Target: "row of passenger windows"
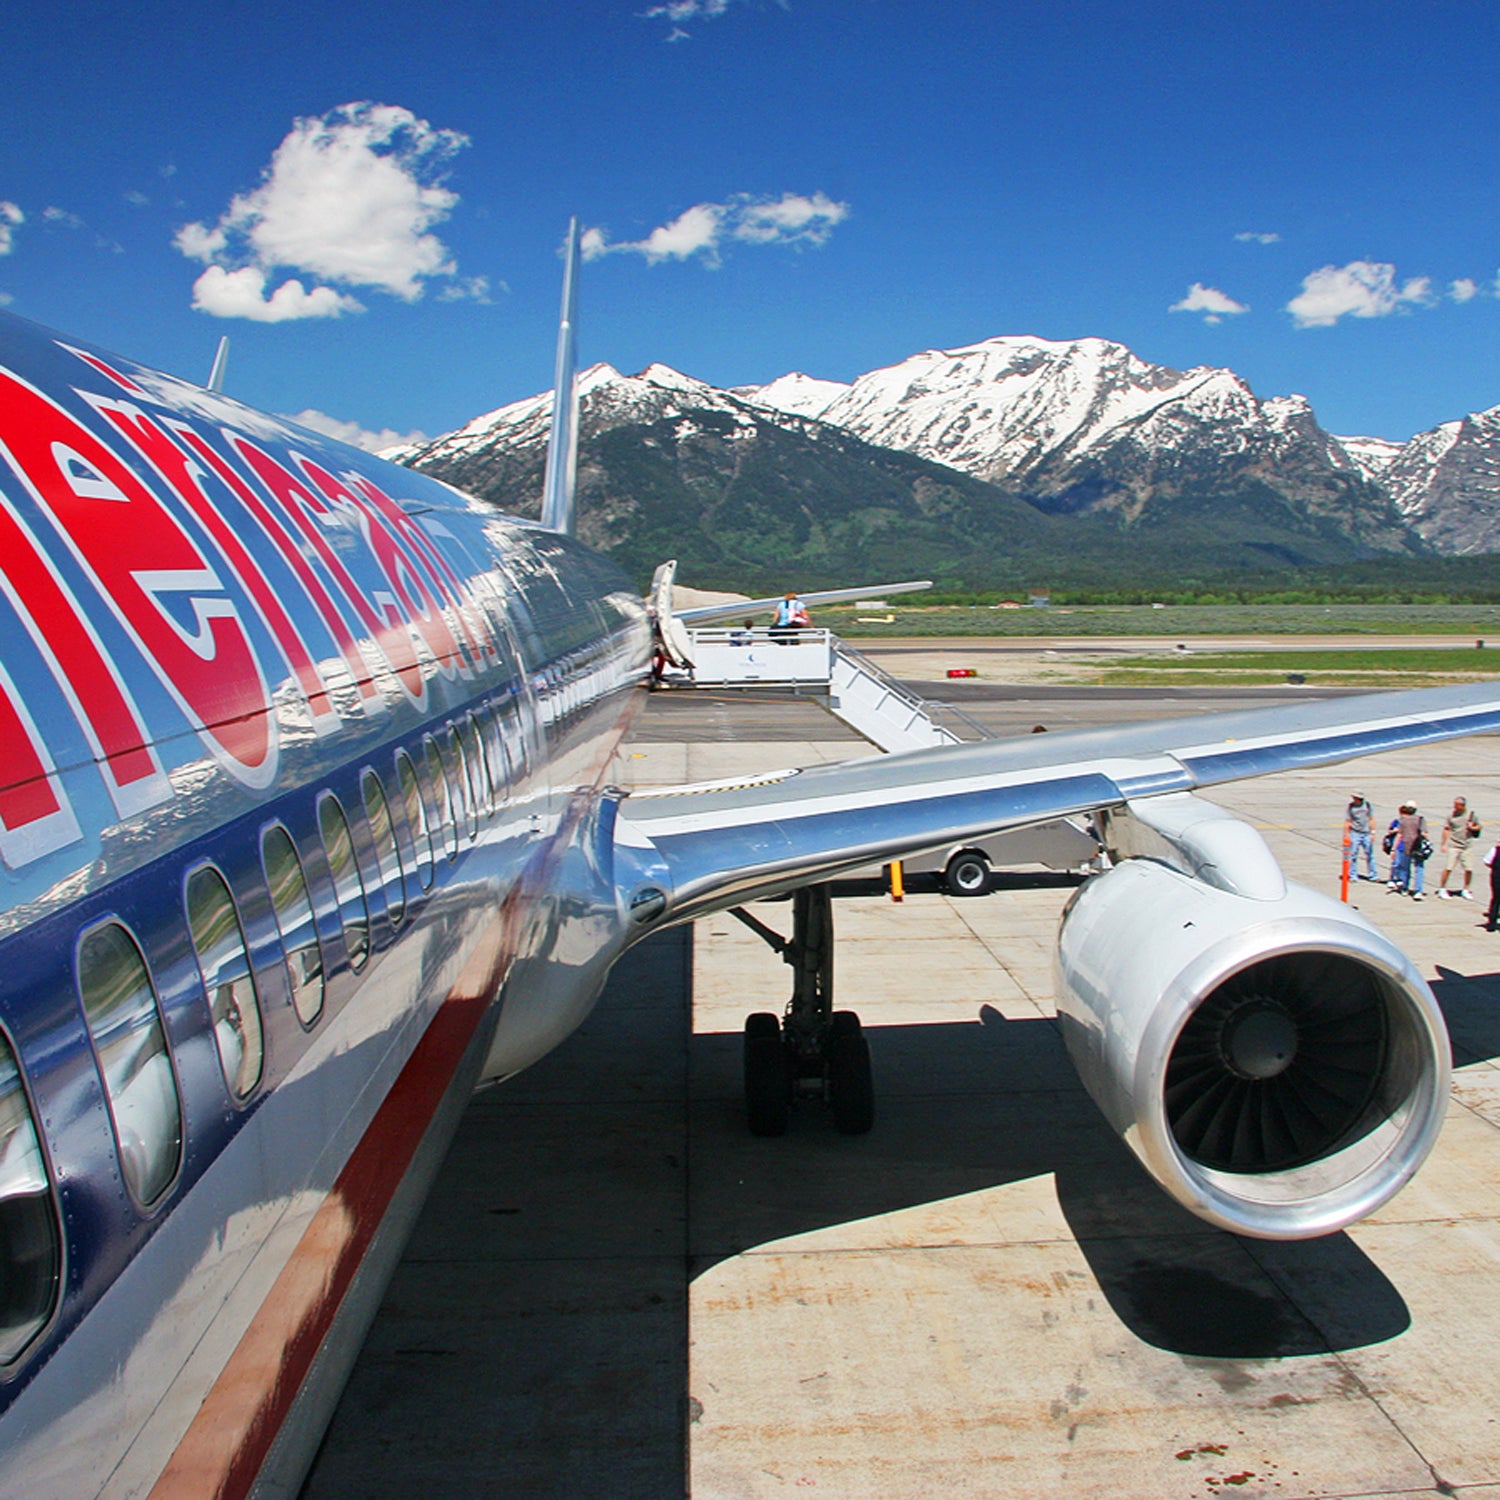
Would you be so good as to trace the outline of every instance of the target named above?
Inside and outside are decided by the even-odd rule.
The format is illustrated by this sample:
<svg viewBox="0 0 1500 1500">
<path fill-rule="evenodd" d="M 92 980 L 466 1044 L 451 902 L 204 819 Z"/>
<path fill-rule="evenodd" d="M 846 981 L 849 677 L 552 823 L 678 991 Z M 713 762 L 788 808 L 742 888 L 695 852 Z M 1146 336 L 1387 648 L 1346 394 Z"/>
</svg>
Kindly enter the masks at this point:
<svg viewBox="0 0 1500 1500">
<path fill-rule="evenodd" d="M 495 812 L 526 762 L 516 723 L 485 707 L 423 740 L 414 754 L 400 748 L 394 753 L 392 795 L 375 768 L 362 770 L 359 791 L 374 864 L 362 870 L 346 810 L 333 791 L 317 795 L 317 821 L 350 969 L 361 970 L 371 954 L 371 929 L 365 874 L 379 883 L 392 928 L 404 922 L 411 899 L 432 886 L 437 859 L 455 860 L 464 828 L 476 840 L 482 817 Z M 178 1174 L 183 1142 L 182 1104 L 157 992 L 140 945 L 124 923 L 111 917 L 86 930 L 77 945 L 77 987 L 112 1122 L 120 1169 L 132 1197 L 144 1212 L 161 1200 Z M 9 1040 L 0 1031 L 0 1368 L 15 1361 L 51 1316 L 59 1287 L 62 1247 L 46 1166 L 22 1074 Z M 265 1040 L 261 999 L 238 906 L 226 877 L 206 862 L 189 870 L 183 889 L 184 913 L 207 1004 L 207 1018 L 229 1095 L 239 1105 L 254 1097 L 265 1071 Z M 290 1002 L 304 1030 L 316 1026 L 325 1005 L 325 962 L 304 863 L 292 835 L 278 821 L 262 829 L 260 863 L 284 957 Z M 405 840 L 398 831 L 397 812 L 405 821 Z"/>
</svg>

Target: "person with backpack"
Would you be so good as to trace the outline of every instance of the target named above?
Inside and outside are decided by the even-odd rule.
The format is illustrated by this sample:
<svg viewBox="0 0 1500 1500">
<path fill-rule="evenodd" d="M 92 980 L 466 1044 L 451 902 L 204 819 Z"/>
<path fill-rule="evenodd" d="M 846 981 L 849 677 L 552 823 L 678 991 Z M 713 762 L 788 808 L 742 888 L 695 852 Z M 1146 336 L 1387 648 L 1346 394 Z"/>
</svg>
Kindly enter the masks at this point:
<svg viewBox="0 0 1500 1500">
<path fill-rule="evenodd" d="M 1402 804 L 1396 824 L 1396 842 L 1393 854 L 1391 889 L 1402 894 L 1409 894 L 1414 901 L 1421 901 L 1426 858 L 1433 852 L 1426 833 L 1425 819 L 1420 815 L 1414 802 L 1407 801 Z"/>
<path fill-rule="evenodd" d="M 1441 837 L 1440 848 L 1444 855 L 1444 865 L 1437 893 L 1439 899 L 1473 899 L 1470 889 L 1472 874 L 1470 863 L 1470 845 L 1483 829 L 1477 817 L 1467 806 L 1466 799 L 1460 795 L 1454 799 L 1452 814 L 1445 821 Z M 1462 890 L 1448 891 L 1448 876 L 1460 865 L 1463 871 Z"/>
<path fill-rule="evenodd" d="M 781 644 L 795 643 L 798 630 L 811 627 L 811 621 L 805 605 L 794 591 L 788 590 L 777 606 L 770 634 L 772 639 Z"/>
</svg>

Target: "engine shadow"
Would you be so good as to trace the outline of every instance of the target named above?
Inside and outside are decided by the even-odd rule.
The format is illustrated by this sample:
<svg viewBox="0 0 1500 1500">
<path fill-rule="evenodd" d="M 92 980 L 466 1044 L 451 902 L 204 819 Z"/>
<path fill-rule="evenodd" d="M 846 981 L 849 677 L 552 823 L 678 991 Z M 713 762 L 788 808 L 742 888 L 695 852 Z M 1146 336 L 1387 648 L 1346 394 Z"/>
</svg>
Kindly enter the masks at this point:
<svg viewBox="0 0 1500 1500">
<path fill-rule="evenodd" d="M 739 1036 L 697 1035 L 693 1042 L 695 1112 L 690 1239 L 695 1277 L 735 1253 L 817 1232 L 1050 1174 L 1064 1221 L 1116 1317 L 1141 1341 L 1177 1354 L 1228 1360 L 1325 1355 L 1389 1340 L 1411 1325 L 1405 1302 L 1383 1272 L 1344 1233 L 1293 1245 L 1248 1240 L 1209 1227 L 1168 1198 L 1108 1128 L 1077 1080 L 1053 1022 L 1005 1019 L 987 1005 L 974 1023 L 867 1028 L 876 1072 L 878 1121 L 869 1137 L 839 1137 L 820 1103 L 798 1105 L 787 1137 L 767 1141 L 747 1135 L 739 1095 Z M 1016 1237 L 1033 1241 L 1036 1229 L 1028 1224 Z"/>
<path fill-rule="evenodd" d="M 1431 987 L 1445 1020 L 1452 1045 L 1454 1067 L 1460 1067 L 1500 1057 L 1500 973 L 1463 974 L 1442 965 L 1437 965 L 1438 978 Z"/>
<path fill-rule="evenodd" d="M 875 1130 L 863 1137 L 839 1136 L 823 1105 L 799 1105 L 786 1137 L 756 1140 L 744 1126 L 739 1033 L 691 1034 L 692 929 L 672 929 L 626 954 L 589 1022 L 547 1060 L 472 1102 L 387 1294 L 303 1496 L 307 1500 L 351 1494 L 501 1494 L 552 1500 L 584 1494 L 686 1494 L 686 1442 L 694 1417 L 689 1381 L 691 1283 L 734 1255 L 774 1247 L 795 1254 L 798 1236 L 820 1237 L 823 1249 L 855 1243 L 931 1243 L 922 1210 L 939 1203 L 968 1225 L 963 1242 L 981 1256 L 1052 1240 L 1062 1261 L 1076 1243 L 1118 1322 L 1143 1343 L 1216 1365 L 1225 1382 L 1240 1378 L 1236 1360 L 1321 1356 L 1394 1338 L 1411 1323 L 1399 1291 L 1345 1234 L 1288 1246 L 1253 1242 L 1208 1228 L 1163 1194 L 1108 1129 L 1079 1083 L 1051 1021 L 1006 1019 L 987 1006 L 973 1022 L 870 1027 L 878 1096 Z M 1470 1046 L 1487 1046 L 1497 1027 L 1484 1014 L 1500 978 L 1442 980 L 1440 994 Z M 981 1200 L 994 1189 L 1050 1176 L 1060 1216 L 1044 1188 L 1024 1194 L 1036 1222 L 1010 1223 L 1010 1204 Z"/>
</svg>

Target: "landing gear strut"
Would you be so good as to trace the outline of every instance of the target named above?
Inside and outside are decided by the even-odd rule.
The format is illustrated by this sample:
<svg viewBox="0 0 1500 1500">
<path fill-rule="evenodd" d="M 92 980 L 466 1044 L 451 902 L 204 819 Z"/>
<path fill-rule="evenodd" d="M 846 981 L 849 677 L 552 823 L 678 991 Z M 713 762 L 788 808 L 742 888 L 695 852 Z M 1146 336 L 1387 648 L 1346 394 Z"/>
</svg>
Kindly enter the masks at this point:
<svg viewBox="0 0 1500 1500">
<path fill-rule="evenodd" d="M 823 884 L 798 889 L 793 895 L 793 933 L 785 939 L 740 907 L 731 913 L 763 938 L 794 970 L 793 994 L 782 1017 L 764 1011 L 747 1017 L 744 1034 L 745 1095 L 750 1129 L 756 1135 L 770 1136 L 785 1133 L 793 1101 L 810 1097 L 828 1101 L 837 1130 L 848 1134 L 867 1133 L 873 1124 L 874 1104 L 869 1046 L 856 1012 L 833 1010 L 833 909 L 830 888 Z"/>
</svg>

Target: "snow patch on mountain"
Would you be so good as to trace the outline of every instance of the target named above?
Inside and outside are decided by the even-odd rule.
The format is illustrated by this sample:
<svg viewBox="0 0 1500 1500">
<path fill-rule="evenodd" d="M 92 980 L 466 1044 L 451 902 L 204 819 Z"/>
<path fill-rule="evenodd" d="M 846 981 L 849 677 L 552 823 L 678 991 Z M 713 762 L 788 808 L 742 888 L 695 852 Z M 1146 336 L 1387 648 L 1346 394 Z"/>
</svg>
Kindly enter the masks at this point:
<svg viewBox="0 0 1500 1500">
<path fill-rule="evenodd" d="M 769 407 L 798 416 L 818 418 L 834 400 L 850 390 L 847 384 L 808 376 L 799 372 L 792 372 L 760 387 L 751 386 L 734 388 L 733 393 L 757 405 Z"/>
<path fill-rule="evenodd" d="M 1338 436 L 1335 441 L 1357 471 L 1367 479 L 1379 483 L 1403 451 L 1405 444 L 1377 437 L 1361 436 Z"/>
</svg>

